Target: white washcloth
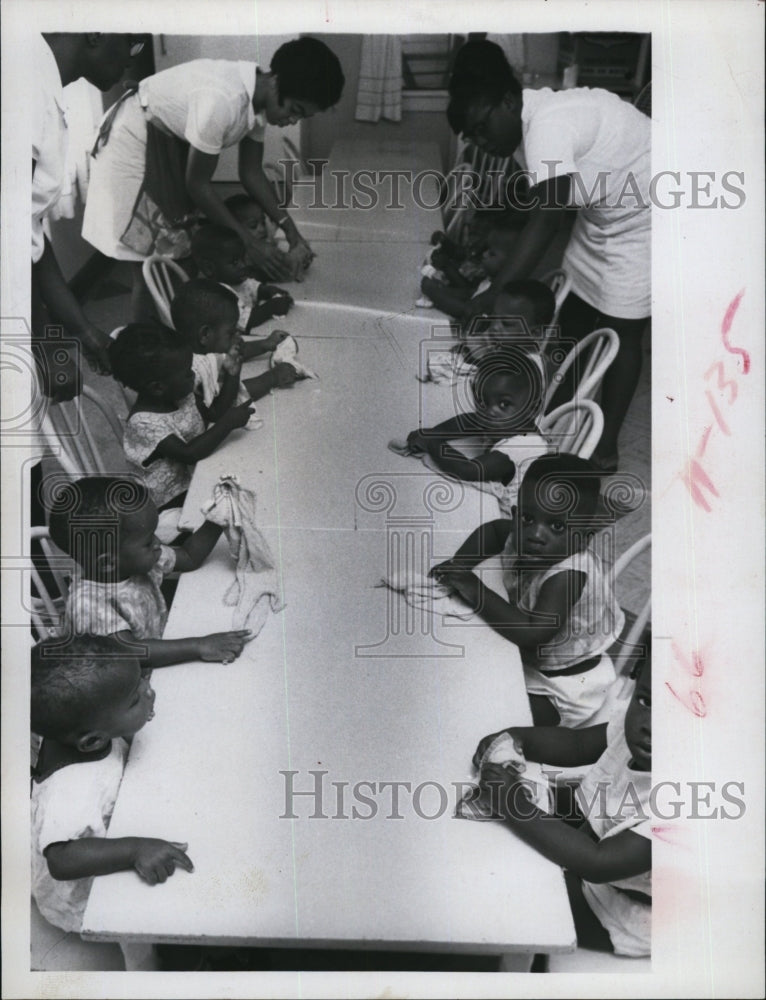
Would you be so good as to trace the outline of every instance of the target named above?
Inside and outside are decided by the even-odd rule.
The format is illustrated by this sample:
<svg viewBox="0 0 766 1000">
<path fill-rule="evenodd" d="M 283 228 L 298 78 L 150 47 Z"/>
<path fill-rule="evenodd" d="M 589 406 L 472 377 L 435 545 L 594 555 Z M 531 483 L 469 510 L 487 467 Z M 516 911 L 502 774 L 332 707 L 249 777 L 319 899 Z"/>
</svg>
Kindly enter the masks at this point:
<svg viewBox="0 0 766 1000">
<path fill-rule="evenodd" d="M 478 771 L 485 763 L 494 763 L 523 776 L 523 782 L 533 802 L 538 808 L 547 813 L 552 813 L 551 790 L 544 771 L 539 763 L 526 761 L 521 747 L 506 731 L 499 734 L 485 750 Z M 484 821 L 502 819 L 500 815 L 492 810 L 489 797 L 478 785 L 473 785 L 463 796 L 457 805 L 455 817 Z"/>
<path fill-rule="evenodd" d="M 224 604 L 235 607 L 232 624 L 234 630 L 249 628 L 256 637 L 265 623 L 269 611 L 278 612 L 284 607 L 279 594 L 273 556 L 266 540 L 256 525 L 256 497 L 253 491 L 240 487 L 238 477 L 233 475 L 222 475 L 214 488 L 212 497 L 201 509 L 206 519 L 223 527 L 231 553 L 236 561 L 236 579 L 224 596 Z"/>
<path fill-rule="evenodd" d="M 474 617 L 474 612 L 468 609 L 455 595 L 454 590 L 428 576 L 411 570 L 395 571 L 383 578 L 376 586 L 384 586 L 401 593 L 408 604 L 416 609 L 424 609 L 433 614 L 440 614 L 466 621 Z"/>
<path fill-rule="evenodd" d="M 420 381 L 454 386 L 473 376 L 476 370 L 475 366 L 469 362 L 457 352 L 451 349 L 429 350 L 427 358 L 427 372 L 425 376 L 417 376 Z"/>
<path fill-rule="evenodd" d="M 276 349 L 272 352 L 270 363 L 272 367 L 281 362 L 290 364 L 296 371 L 299 377 L 305 378 L 318 379 L 318 375 L 310 369 L 304 366 L 296 360 L 298 351 L 298 346 L 297 342 L 293 336 L 288 334 L 279 344 Z"/>
</svg>

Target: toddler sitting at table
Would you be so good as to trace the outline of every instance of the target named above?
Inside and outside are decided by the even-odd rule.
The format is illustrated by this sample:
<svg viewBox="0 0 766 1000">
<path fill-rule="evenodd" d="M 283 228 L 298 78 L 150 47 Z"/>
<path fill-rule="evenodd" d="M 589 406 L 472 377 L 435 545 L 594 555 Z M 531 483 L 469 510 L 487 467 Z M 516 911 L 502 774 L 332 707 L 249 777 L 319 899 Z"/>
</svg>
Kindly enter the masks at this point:
<svg viewBox="0 0 766 1000">
<path fill-rule="evenodd" d="M 199 660 L 230 663 L 239 656 L 250 634 L 246 629 L 173 639 L 162 639 L 167 619 L 167 607 L 161 588 L 163 578 L 171 573 L 191 572 L 201 566 L 214 547 L 223 529 L 208 520 L 181 544 L 173 547 L 161 544 L 155 533 L 159 519 L 156 507 L 142 482 L 125 476 L 91 476 L 66 485 L 52 501 L 49 527 L 51 538 L 75 563 L 65 607 L 66 635 L 111 635 L 123 641 L 123 647 L 138 642 L 132 653 L 146 669 Z"/>
<path fill-rule="evenodd" d="M 66 640 L 49 640 L 33 648 L 31 660 L 31 725 L 43 738 L 31 790 L 32 869 L 31 892 L 44 919 L 67 932 L 79 932 L 94 877 L 134 869 L 140 878 L 151 885 L 164 882 L 180 867 L 191 873 L 194 869 L 185 844 L 143 836 L 110 838 L 106 836 L 132 738 L 154 715 L 154 694 L 137 658 L 117 639 L 84 635 Z"/>
<path fill-rule="evenodd" d="M 181 334 L 155 322 L 129 324 L 118 331 L 109 348 L 109 358 L 114 378 L 138 394 L 126 421 L 123 445 L 127 460 L 144 479 L 159 511 L 182 506 L 195 462 L 210 455 L 234 429 L 245 426 L 254 412 L 252 394 L 247 401 L 230 406 L 208 428 L 204 408 L 195 395 L 195 375 L 192 367 L 193 351 L 191 345 Z M 278 367 L 252 381 L 252 389 L 263 395 L 272 388 L 291 384 L 295 379 L 294 368 Z"/>
<path fill-rule="evenodd" d="M 201 276 L 209 278 L 222 284 L 236 294 L 239 306 L 238 330 L 245 335 L 255 327 L 274 317 L 286 315 L 293 303 L 292 298 L 287 291 L 276 286 L 259 282 L 249 275 L 250 266 L 247 260 L 244 243 L 236 232 L 218 224 L 204 223 L 193 235 L 191 245 L 192 254 Z"/>
<path fill-rule="evenodd" d="M 283 331 L 274 331 L 266 337 L 244 341 L 237 333 L 239 310 L 237 298 L 230 289 L 211 279 L 197 278 L 184 283 L 176 294 L 171 306 L 171 314 L 176 331 L 188 340 L 193 350 L 192 367 L 195 374 L 195 392 L 202 397 L 201 408 L 206 421 L 216 421 L 233 404 L 260 398 L 273 387 L 275 377 L 281 387 L 289 386 L 298 376 L 294 367 L 283 363 L 274 365 L 272 371 L 243 381 L 239 380 L 243 362 L 273 352 L 288 335 Z"/>
<path fill-rule="evenodd" d="M 476 407 L 474 411 L 460 414 L 433 427 L 411 431 L 406 443 L 409 454 L 427 456 L 432 467 L 492 492 L 498 498 L 502 511 L 509 517 L 515 505 L 520 479 L 519 469 L 526 463 L 550 450 L 550 446 L 540 432 L 537 422 L 542 414 L 545 391 L 542 364 L 538 353 L 525 351 L 521 346 L 508 343 L 483 356 L 474 370 L 471 387 Z M 473 456 L 469 455 L 450 444 L 454 440 L 462 440 L 472 446 Z"/>
<path fill-rule="evenodd" d="M 531 801 L 521 764 L 515 767 L 484 761 L 487 751 L 499 734 L 488 735 L 479 744 L 473 761 L 481 770 L 480 787 L 495 809 L 520 838 L 564 869 L 579 946 L 633 957 L 648 956 L 651 952 L 652 835 L 651 782 L 651 662 L 648 656 L 640 665 L 640 673 L 626 711 L 622 706 L 606 722 L 576 731 L 562 727 L 514 727 L 507 730 L 525 759 L 568 768 L 592 763 L 571 800 L 560 796 L 555 816 L 546 815 Z"/>
<path fill-rule="evenodd" d="M 599 552 L 594 536 L 601 478 L 590 462 L 568 453 L 535 458 L 525 469 L 513 517 L 484 523 L 465 540 L 453 557 L 430 571 L 436 580 L 454 589 L 492 628 L 520 648 L 533 719 L 537 725 L 562 725 L 579 729 L 609 718 L 609 699 L 616 676 L 608 650 L 619 639 L 625 616 L 617 601 L 608 569 Z M 501 554 L 507 600 L 486 586 L 472 570 L 486 559 Z"/>
</svg>

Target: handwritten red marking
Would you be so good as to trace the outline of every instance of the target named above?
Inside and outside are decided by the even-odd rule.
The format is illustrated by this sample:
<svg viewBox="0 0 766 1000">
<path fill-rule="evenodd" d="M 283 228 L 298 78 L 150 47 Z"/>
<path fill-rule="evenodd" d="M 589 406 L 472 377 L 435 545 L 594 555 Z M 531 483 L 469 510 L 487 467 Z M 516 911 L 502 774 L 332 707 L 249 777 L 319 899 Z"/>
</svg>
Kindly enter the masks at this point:
<svg viewBox="0 0 766 1000">
<path fill-rule="evenodd" d="M 742 348 L 732 346 L 729 342 L 728 337 L 733 321 L 744 294 L 745 289 L 742 289 L 735 297 L 728 306 L 722 322 L 721 330 L 724 346 L 730 353 L 742 355 L 743 374 L 748 374 L 750 367 L 750 358 L 748 352 Z"/>
<path fill-rule="evenodd" d="M 697 448 L 696 457 L 700 458 L 704 455 L 710 435 L 714 426 L 708 425 L 704 430 Z"/>
<path fill-rule="evenodd" d="M 723 418 L 710 390 L 706 390 L 706 395 L 718 424 L 724 434 L 731 437 L 731 432 Z"/>
<path fill-rule="evenodd" d="M 717 384 L 716 387 L 721 390 L 726 389 L 730 389 L 730 396 L 728 400 L 729 405 L 733 404 L 737 397 L 738 389 L 736 382 L 733 380 L 724 378 L 725 373 L 723 363 L 719 361 L 714 363 L 704 374 L 704 379 L 708 380 L 714 371 L 718 372 Z"/>
<path fill-rule="evenodd" d="M 697 688 L 701 686 L 700 679 L 704 673 L 704 664 L 700 655 L 696 650 L 692 654 L 691 659 L 683 652 L 674 639 L 671 646 L 674 657 L 689 675 L 697 680 Z M 666 681 L 665 686 L 676 699 L 698 718 L 704 718 L 707 714 L 707 708 L 701 690 L 695 689 L 690 690 L 685 697 L 678 693 L 670 683 Z"/>
<path fill-rule="evenodd" d="M 704 496 L 702 488 L 706 489 L 716 497 L 720 496 L 710 478 L 697 460 L 693 458 L 688 464 L 686 472 L 682 473 L 681 477 L 689 490 L 693 501 L 705 511 L 710 512 L 711 508 Z"/>
</svg>

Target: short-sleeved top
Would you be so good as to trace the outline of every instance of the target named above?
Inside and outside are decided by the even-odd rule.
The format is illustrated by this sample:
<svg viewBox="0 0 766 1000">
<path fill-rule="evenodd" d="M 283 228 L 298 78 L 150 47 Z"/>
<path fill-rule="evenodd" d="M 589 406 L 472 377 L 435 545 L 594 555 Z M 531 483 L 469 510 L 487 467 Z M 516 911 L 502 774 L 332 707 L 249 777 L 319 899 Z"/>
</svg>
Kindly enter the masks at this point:
<svg viewBox="0 0 766 1000">
<path fill-rule="evenodd" d="M 127 420 L 124 436 L 124 452 L 129 463 L 136 468 L 144 480 L 156 505 L 162 507 L 189 488 L 193 466 L 163 457 L 157 458 L 148 464 L 144 464 L 164 439 L 170 436 L 175 436 L 187 443 L 205 432 L 205 424 L 197 406 L 195 397 L 192 392 L 180 402 L 178 409 L 165 413 L 142 411 L 132 414 Z"/>
<path fill-rule="evenodd" d="M 651 119 L 616 95 L 602 89 L 580 88 L 559 91 L 543 88 L 538 90 L 524 89 L 522 101 L 522 143 L 513 156 L 532 176 L 529 184 L 541 183 L 558 176 L 572 175 L 571 206 L 581 208 L 562 266 L 572 278 L 573 291 L 607 315 L 638 319 L 651 313 L 650 260 Z"/>
<path fill-rule="evenodd" d="M 32 90 L 29 96 L 28 109 L 31 124 L 34 171 L 32 181 L 32 262 L 39 262 L 44 250 L 43 220 L 60 196 L 65 176 L 68 140 L 63 89 L 57 64 L 52 51 L 42 35 L 34 35 L 30 41 L 31 48 L 26 54 L 34 68 Z"/>
<path fill-rule="evenodd" d="M 69 932 L 79 932 L 94 877 L 55 881 L 50 874 L 44 852 L 51 844 L 89 837 L 105 838 L 120 785 L 129 747 L 123 738 L 112 740 L 110 751 L 103 758 L 65 765 L 40 782 L 33 782 L 31 797 L 31 833 L 32 893 L 43 917 L 52 924 Z"/>
<path fill-rule="evenodd" d="M 220 391 L 220 386 L 224 373 L 223 365 L 226 355 L 221 353 L 210 353 L 198 354 L 194 353 L 192 359 L 192 367 L 195 377 L 195 391 L 201 395 L 204 405 L 210 407 Z M 244 386 L 240 381 L 238 392 L 234 404 L 245 402 L 251 398 Z"/>
<path fill-rule="evenodd" d="M 576 793 L 579 806 L 597 837 L 601 840 L 629 830 L 648 839 L 652 837 L 652 814 L 650 805 L 651 773 L 630 769 L 631 755 L 625 737 L 624 728 L 625 712 L 620 712 L 607 724 L 607 746 L 605 751 L 584 777 Z M 651 896 L 651 870 L 610 884 L 621 888 L 632 889 Z"/>
<path fill-rule="evenodd" d="M 609 574 L 601 558 L 590 546 L 566 558 L 548 569 L 535 574 L 521 572 L 521 592 L 517 592 L 515 533 L 511 531 L 502 554 L 503 576 L 504 584 L 512 599 L 518 594 L 518 605 L 533 611 L 541 589 L 546 581 L 560 573 L 572 571 L 584 574 L 585 582 L 580 596 L 556 635 L 536 649 L 535 662 L 525 664 L 546 671 L 560 670 L 607 651 L 617 640 L 624 625 L 624 614 L 617 601 Z"/>
<path fill-rule="evenodd" d="M 66 623 L 75 634 L 109 635 L 126 630 L 131 632 L 134 639 L 161 639 L 167 619 L 167 606 L 160 588 L 163 577 L 174 570 L 176 558 L 175 549 L 162 544 L 160 558 L 146 575 L 136 575 L 114 583 L 106 583 L 83 578 L 79 567 L 75 568 L 66 604 Z"/>
<path fill-rule="evenodd" d="M 139 100 L 148 112 L 152 121 L 201 152 L 213 155 L 247 137 L 263 144 L 266 122 L 264 114 L 256 114 L 252 106 L 257 66 L 254 62 L 223 60 L 197 59 L 165 69 L 141 81 L 139 85 Z"/>
<path fill-rule="evenodd" d="M 243 282 L 236 286 L 231 286 L 221 283 L 226 288 L 237 296 L 239 309 L 238 329 L 241 333 L 245 333 L 247 329 L 247 325 L 252 309 L 258 302 L 258 295 L 260 286 L 260 282 L 253 278 L 246 278 Z"/>
</svg>

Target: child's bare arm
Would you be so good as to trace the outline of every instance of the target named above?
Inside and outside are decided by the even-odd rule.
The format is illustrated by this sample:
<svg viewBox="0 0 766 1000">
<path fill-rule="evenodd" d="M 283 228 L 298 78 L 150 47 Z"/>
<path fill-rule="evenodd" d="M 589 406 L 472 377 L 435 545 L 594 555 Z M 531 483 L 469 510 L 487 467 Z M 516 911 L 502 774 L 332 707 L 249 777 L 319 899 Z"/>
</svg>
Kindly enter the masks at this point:
<svg viewBox="0 0 766 1000">
<path fill-rule="evenodd" d="M 584 830 L 574 829 L 558 817 L 545 814 L 533 804 L 523 784 L 523 778 L 498 765 L 487 764 L 482 769 L 480 785 L 492 796 L 493 804 L 518 836 L 550 860 L 589 882 L 606 883 L 644 873 L 651 869 L 652 853 L 650 840 L 629 830 L 597 842 Z"/>
<path fill-rule="evenodd" d="M 285 331 L 273 331 L 268 337 L 251 341 L 243 342 L 241 348 L 243 360 L 247 361 L 264 354 L 273 352 L 276 348 L 288 335 Z"/>
<path fill-rule="evenodd" d="M 174 570 L 178 572 L 189 572 L 199 568 L 213 549 L 223 530 L 221 526 L 206 520 L 202 526 L 198 529 L 187 539 L 180 546 L 174 547 L 175 555 L 175 563 Z"/>
<path fill-rule="evenodd" d="M 198 661 L 231 663 L 238 658 L 251 635 L 250 630 L 236 630 L 232 631 L 216 633 L 204 636 L 188 637 L 176 639 L 135 639 L 130 631 L 116 632 L 116 637 L 135 646 L 142 667 L 154 669 L 186 662 Z"/>
<path fill-rule="evenodd" d="M 210 455 L 234 429 L 244 426 L 254 411 L 250 401 L 231 407 L 208 429 L 189 442 L 185 442 L 175 435 L 170 435 L 159 443 L 151 457 L 164 457 L 190 465 Z"/>
<path fill-rule="evenodd" d="M 176 867 L 180 867 L 191 873 L 194 869 L 193 863 L 186 853 L 189 844 L 142 837 L 110 838 L 84 838 L 53 843 L 44 852 L 51 876 L 57 880 L 70 880 L 134 869 L 142 879 L 152 885 L 164 881 L 174 873 Z"/>
<path fill-rule="evenodd" d="M 524 756 L 529 760 L 565 767 L 576 766 L 595 762 L 606 749 L 606 723 L 578 730 L 557 726 L 510 727 L 484 737 L 478 744 L 474 757 L 474 765 L 479 766 L 485 752 L 494 739 L 503 733 L 507 733 L 520 744 Z"/>
<path fill-rule="evenodd" d="M 431 278 L 424 277 L 421 282 L 421 290 L 434 304 L 440 310 L 457 319 L 462 319 L 471 296 L 471 289 L 457 289 L 445 286 Z"/>
<path fill-rule="evenodd" d="M 286 315 L 293 303 L 292 297 L 285 291 L 274 286 L 261 286 L 268 290 L 268 297 L 259 300 L 251 310 L 246 327 L 246 332 L 274 317 Z"/>
<path fill-rule="evenodd" d="M 453 572 L 469 570 L 494 555 L 503 551 L 513 525 L 513 521 L 506 519 L 497 519 L 482 524 L 470 534 L 457 550 L 454 556 L 432 568 L 429 574 L 438 579 L 442 576 Z"/>
<path fill-rule="evenodd" d="M 586 576 L 577 570 L 558 573 L 543 584 L 533 612 L 505 600 L 482 582 L 476 574 L 465 570 L 445 571 L 437 567 L 437 579 L 454 588 L 472 609 L 476 611 L 494 630 L 523 649 L 535 649 L 555 636 L 582 592 Z"/>
<path fill-rule="evenodd" d="M 294 367 L 284 361 L 275 365 L 271 370 L 253 378 L 244 380 L 243 384 L 253 400 L 260 399 L 273 388 L 284 388 L 292 386 L 299 377 Z"/>
<path fill-rule="evenodd" d="M 436 464 L 445 472 L 465 481 L 474 482 L 499 482 L 506 486 L 513 479 L 516 469 L 515 463 L 506 455 L 496 451 L 491 451 L 471 459 L 443 439 L 427 439 L 427 451 Z"/>
<path fill-rule="evenodd" d="M 202 405 L 198 404 L 204 418 L 211 422 L 218 421 L 235 403 L 239 388 L 240 378 L 239 371 L 233 371 L 224 373 L 219 392 L 209 407 L 204 410 Z"/>
</svg>

